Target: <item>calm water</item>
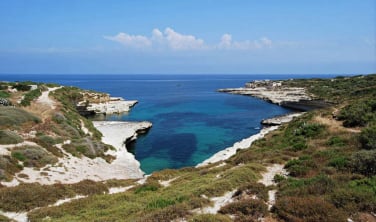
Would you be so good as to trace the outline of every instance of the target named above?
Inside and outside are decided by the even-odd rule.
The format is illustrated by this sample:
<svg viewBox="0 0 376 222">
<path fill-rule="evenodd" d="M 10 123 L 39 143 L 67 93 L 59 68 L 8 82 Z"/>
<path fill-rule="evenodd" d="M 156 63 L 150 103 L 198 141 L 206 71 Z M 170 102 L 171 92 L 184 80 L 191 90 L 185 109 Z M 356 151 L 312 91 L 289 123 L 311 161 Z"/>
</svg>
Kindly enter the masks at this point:
<svg viewBox="0 0 376 222">
<path fill-rule="evenodd" d="M 244 138 L 259 132 L 261 126 L 260 121 L 264 118 L 284 114 L 291 111 L 281 107 L 250 97 L 215 92 L 218 88 L 241 87 L 245 82 L 257 79 L 278 79 L 318 77 L 329 77 L 331 76 L 297 75 L 7 75 L 1 74 L 0 80 L 15 81 L 23 81 L 28 80 L 42 82 L 51 82 L 109 93 L 113 96 L 120 96 L 127 99 L 140 101 L 128 114 L 107 116 L 107 120 L 141 121 L 146 120 L 153 123 L 152 129 L 145 135 L 139 137 L 133 148 L 136 158 L 140 161 L 142 170 L 147 173 L 166 168 L 177 168 L 196 165 L 217 152 Z"/>
</svg>

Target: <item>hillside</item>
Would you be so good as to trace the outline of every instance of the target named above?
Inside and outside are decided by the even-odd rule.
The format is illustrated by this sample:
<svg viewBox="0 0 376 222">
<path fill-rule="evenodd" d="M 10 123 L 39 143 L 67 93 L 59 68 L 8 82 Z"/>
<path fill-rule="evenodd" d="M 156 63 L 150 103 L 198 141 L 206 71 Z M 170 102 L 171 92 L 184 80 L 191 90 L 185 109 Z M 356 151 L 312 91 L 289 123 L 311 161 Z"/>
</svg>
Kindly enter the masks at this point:
<svg viewBox="0 0 376 222">
<path fill-rule="evenodd" d="M 8 212 L 26 212 L 30 221 L 261 221 L 376 221 L 376 75 L 371 75 L 328 79 L 290 80 L 282 81 L 282 85 L 290 87 L 303 87 L 312 98 L 325 101 L 333 105 L 324 109 L 309 111 L 278 128 L 252 144 L 248 149 L 239 150 L 233 158 L 199 167 L 191 167 L 175 170 L 166 169 L 155 173 L 141 180 L 83 180 L 77 183 L 67 184 L 60 181 L 51 184 L 23 183 L 13 187 L 0 187 L 0 210 Z M 98 157 L 110 162 L 113 158 L 107 151 L 115 148 L 103 143 L 101 133 L 93 126 L 92 122 L 80 116 L 74 106 L 81 98 L 79 89 L 53 85 L 37 84 L 37 89 L 32 90 L 24 85 L 28 86 L 32 84 L 1 83 L 0 96 L 16 106 L 0 106 L 0 120 L 1 146 L 8 148 L 1 150 L 1 174 L 3 183 L 12 182 L 15 176 L 20 180 L 29 175 L 18 174 L 26 167 L 41 169 L 48 164 L 52 165 L 58 162 L 58 158 L 67 154 L 75 157 L 93 159 Z M 49 92 L 51 100 L 40 100 L 44 92 Z M 65 203 L 55 203 L 66 198 L 74 198 L 78 199 Z M 9 92 L 14 87 L 18 91 Z"/>
</svg>

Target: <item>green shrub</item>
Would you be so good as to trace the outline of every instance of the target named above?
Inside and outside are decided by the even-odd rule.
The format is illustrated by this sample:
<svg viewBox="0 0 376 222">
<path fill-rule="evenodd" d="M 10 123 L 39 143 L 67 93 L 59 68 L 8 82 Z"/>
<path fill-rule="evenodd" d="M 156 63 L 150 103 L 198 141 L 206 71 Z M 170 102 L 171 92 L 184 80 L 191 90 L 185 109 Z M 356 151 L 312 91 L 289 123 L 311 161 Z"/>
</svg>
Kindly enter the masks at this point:
<svg viewBox="0 0 376 222">
<path fill-rule="evenodd" d="M 299 221 L 312 222 L 322 221 L 331 222 L 341 222 L 346 221 L 347 215 L 343 212 L 339 210 L 332 204 L 319 197 L 283 197 L 277 199 L 276 204 L 274 207 L 274 210 L 278 216 L 284 220 L 294 222 L 301 222 Z"/>
<path fill-rule="evenodd" d="M 75 184 L 64 184 L 42 185 L 38 183 L 22 184 L 15 187 L 8 187 L 0 189 L 0 209 L 7 211 L 27 211 L 33 209 L 37 207 L 43 207 L 55 203 L 57 200 L 75 196 L 79 194 L 82 195 L 87 195 L 102 194 L 109 191 L 103 183 L 99 182 L 95 182 L 90 180 L 84 180 L 80 182 Z"/>
<path fill-rule="evenodd" d="M 23 142 L 23 138 L 19 136 L 19 135 L 14 132 L 7 130 L 0 130 L 0 144 L 15 144 Z"/>
<path fill-rule="evenodd" d="M 340 137 L 338 136 L 334 136 L 332 137 L 328 140 L 327 145 L 335 147 L 341 147 L 345 145 L 345 144 L 344 140 Z"/>
<path fill-rule="evenodd" d="M 11 155 L 18 160 L 23 162 L 23 165 L 27 167 L 37 167 L 39 168 L 44 166 L 47 164 L 52 164 L 57 162 L 57 158 L 54 156 L 45 151 L 43 148 L 35 146 L 24 146 L 22 147 L 17 147 L 12 150 Z"/>
<path fill-rule="evenodd" d="M 147 209 L 151 209 L 164 208 L 168 206 L 173 205 L 177 203 L 180 203 L 188 198 L 180 196 L 172 199 L 158 198 L 149 202 L 146 206 Z"/>
<path fill-rule="evenodd" d="M 232 219 L 227 216 L 219 214 L 198 214 L 200 215 L 196 215 L 189 220 L 189 222 L 229 222 L 233 221 Z"/>
<path fill-rule="evenodd" d="M 252 196 L 253 195 L 257 196 L 256 197 L 265 201 L 267 201 L 268 197 L 268 189 L 263 184 L 254 182 L 253 182 L 240 186 L 238 189 L 234 194 L 233 197 L 240 196 L 244 194 Z"/>
<path fill-rule="evenodd" d="M 19 83 L 17 84 L 12 87 L 13 89 L 17 89 L 19 91 L 28 91 L 32 88 L 31 87 L 29 84 Z"/>
<path fill-rule="evenodd" d="M 90 158 L 100 157 L 104 157 L 104 153 L 111 147 L 98 141 L 94 141 L 91 137 L 86 137 L 84 138 L 71 140 L 73 141 L 69 144 L 67 144 L 63 145 L 63 148 L 74 155 L 78 156 L 82 154 Z"/>
<path fill-rule="evenodd" d="M 351 156 L 349 163 L 349 164 L 351 168 L 354 173 L 359 173 L 368 176 L 375 176 L 376 174 L 376 150 L 364 150 L 356 152 Z"/>
<path fill-rule="evenodd" d="M 280 187 L 279 192 L 280 196 L 300 196 L 321 195 L 325 195 L 331 193 L 335 187 L 335 181 L 329 177 L 325 175 L 317 175 L 317 176 L 310 178 L 299 179 L 291 178 L 281 181 L 278 185 Z"/>
<path fill-rule="evenodd" d="M 325 126 L 321 124 L 313 123 L 305 123 L 305 122 L 301 124 L 300 125 L 294 132 L 296 136 L 313 137 L 314 137 L 320 134 L 325 128 Z"/>
<path fill-rule="evenodd" d="M 135 194 L 151 191 L 157 191 L 159 189 L 160 185 L 152 184 L 146 184 L 142 185 L 136 188 L 134 192 Z"/>
<path fill-rule="evenodd" d="M 97 194 L 102 194 L 109 191 L 106 185 L 100 182 L 96 182 L 91 180 L 86 179 L 77 183 L 69 185 L 69 188 L 73 190 L 76 194 L 85 195 L 85 196 Z"/>
<path fill-rule="evenodd" d="M 8 92 L 4 91 L 0 91 L 0 98 L 9 98 L 10 96 L 10 94 Z"/>
<path fill-rule="evenodd" d="M 335 157 L 330 159 L 328 163 L 329 166 L 334 167 L 341 170 L 346 168 L 348 165 L 348 158 L 343 156 L 337 156 Z"/>
<path fill-rule="evenodd" d="M 371 150 L 376 149 L 376 125 L 374 125 L 362 129 L 362 130 L 359 137 L 359 142 L 361 143 L 361 147 L 364 149 Z"/>
<path fill-rule="evenodd" d="M 39 123 L 40 119 L 34 115 L 24 110 L 18 108 L 10 107 L 6 107 L 0 106 L 0 128 L 3 127 L 10 127 L 19 126 L 23 124 L 28 122 Z"/>
<path fill-rule="evenodd" d="M 258 218 L 266 216 L 268 213 L 268 208 L 266 204 L 263 201 L 255 199 L 248 199 L 246 200 L 242 200 L 234 202 L 233 202 L 222 207 L 219 211 L 219 213 L 225 214 L 238 215 L 238 216 L 245 215 L 250 216 L 254 219 L 258 219 Z"/>
<path fill-rule="evenodd" d="M 23 106 L 29 106 L 33 100 L 39 98 L 37 97 L 41 96 L 41 91 L 40 89 L 37 89 L 33 90 L 25 94 L 23 99 L 22 100 L 20 104 Z"/>
<path fill-rule="evenodd" d="M 343 124 L 346 128 L 347 127 L 366 126 L 369 122 L 375 121 L 376 117 L 376 100 L 374 99 L 364 99 L 355 102 L 343 108 L 340 112 L 338 116 L 338 120 L 343 120 Z"/>
<path fill-rule="evenodd" d="M 43 147 L 56 156 L 61 157 L 63 156 L 63 152 L 61 150 L 54 146 L 55 145 L 63 142 L 63 139 L 61 138 L 54 138 L 50 136 L 42 134 L 33 139 L 34 142 Z"/>
<path fill-rule="evenodd" d="M 310 156 L 303 156 L 296 159 L 294 159 L 287 162 L 285 166 L 289 173 L 289 175 L 296 177 L 302 177 L 306 175 L 309 171 L 309 170 L 313 169 L 317 167 L 316 163 L 314 162 Z"/>
<path fill-rule="evenodd" d="M 291 142 L 292 146 L 292 150 L 294 151 L 298 151 L 306 149 L 307 147 L 306 139 L 302 136 L 296 136 L 292 138 Z"/>
<path fill-rule="evenodd" d="M 173 221 L 174 219 L 181 218 L 185 217 L 190 214 L 186 205 L 182 204 L 177 204 L 179 205 L 173 205 L 153 212 L 147 215 L 136 220 L 138 222 L 154 222 L 169 221 Z"/>
</svg>

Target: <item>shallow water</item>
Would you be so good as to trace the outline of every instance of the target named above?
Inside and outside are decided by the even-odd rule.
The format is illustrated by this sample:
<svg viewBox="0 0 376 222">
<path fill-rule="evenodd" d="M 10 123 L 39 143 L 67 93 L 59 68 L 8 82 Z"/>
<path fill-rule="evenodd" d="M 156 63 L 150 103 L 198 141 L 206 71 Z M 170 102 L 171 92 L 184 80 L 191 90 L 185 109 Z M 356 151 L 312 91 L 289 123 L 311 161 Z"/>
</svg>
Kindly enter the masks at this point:
<svg viewBox="0 0 376 222">
<path fill-rule="evenodd" d="M 166 168 L 178 168 L 186 166 L 194 166 L 219 151 L 246 137 L 260 132 L 260 120 L 289 112 L 290 110 L 250 97 L 215 92 L 220 88 L 241 87 L 246 82 L 256 79 L 284 79 L 302 77 L 308 78 L 314 76 L 262 75 L 0 75 L 0 80 L 19 81 L 29 80 L 44 82 L 53 82 L 65 85 L 71 85 L 93 90 L 109 93 L 113 96 L 119 96 L 128 99 L 140 101 L 129 113 L 121 115 L 110 115 L 105 117 L 106 120 L 114 120 L 137 121 L 146 120 L 153 123 L 152 129 L 145 135 L 140 136 L 132 148 L 135 154 L 136 159 L 140 161 L 142 170 L 147 173 Z"/>
</svg>

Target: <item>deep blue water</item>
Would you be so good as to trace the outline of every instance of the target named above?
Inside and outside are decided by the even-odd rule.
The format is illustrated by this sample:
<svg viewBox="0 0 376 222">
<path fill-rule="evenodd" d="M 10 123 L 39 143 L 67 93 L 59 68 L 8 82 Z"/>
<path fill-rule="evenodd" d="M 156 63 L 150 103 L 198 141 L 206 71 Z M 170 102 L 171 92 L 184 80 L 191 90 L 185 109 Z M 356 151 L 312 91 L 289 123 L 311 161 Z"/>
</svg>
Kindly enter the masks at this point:
<svg viewBox="0 0 376 222">
<path fill-rule="evenodd" d="M 235 142 L 259 132 L 261 126 L 260 120 L 292 111 L 251 97 L 227 94 L 215 92 L 218 88 L 241 87 L 246 82 L 257 79 L 278 79 L 324 77 L 332 77 L 328 75 L 199 75 L 7 75 L 1 74 L 0 80 L 13 81 L 24 81 L 28 80 L 40 82 L 51 82 L 109 93 L 113 96 L 120 96 L 127 99 L 140 101 L 128 114 L 107 116 L 107 120 L 141 121 L 146 120 L 153 123 L 153 127 L 146 135 L 140 136 L 134 145 L 135 158 L 140 161 L 142 170 L 147 173 L 166 168 L 177 168 L 196 165 L 217 152 L 231 145 Z"/>
</svg>

